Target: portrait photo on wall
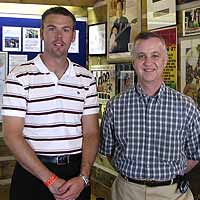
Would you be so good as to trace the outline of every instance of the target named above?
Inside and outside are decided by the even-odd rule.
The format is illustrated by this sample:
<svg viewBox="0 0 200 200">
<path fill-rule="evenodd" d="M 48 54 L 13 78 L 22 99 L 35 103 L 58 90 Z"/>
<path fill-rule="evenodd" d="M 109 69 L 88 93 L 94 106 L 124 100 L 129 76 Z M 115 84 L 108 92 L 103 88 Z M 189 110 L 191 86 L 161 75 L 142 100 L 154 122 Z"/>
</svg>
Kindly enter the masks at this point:
<svg viewBox="0 0 200 200">
<path fill-rule="evenodd" d="M 121 71 L 120 74 L 120 93 L 122 93 L 126 91 L 134 86 L 134 71 Z"/>
<path fill-rule="evenodd" d="M 136 35 L 140 32 L 141 28 L 141 1 L 139 0 L 109 0 L 108 5 L 108 12 L 107 35 L 108 40 L 107 45 L 107 49 L 108 61 L 113 62 L 120 60 L 129 61 L 131 58 L 131 52 L 132 44 Z"/>
<path fill-rule="evenodd" d="M 183 11 L 183 36 L 187 36 L 192 35 L 200 34 L 200 7 L 198 7 L 189 9 Z"/>
<path fill-rule="evenodd" d="M 189 96 L 194 99 L 194 100 L 197 104 L 197 105 L 200 110 L 200 39 L 190 39 L 186 40 L 182 40 L 181 43 L 181 91 L 185 94 Z"/>
<path fill-rule="evenodd" d="M 133 86 L 134 86 L 137 80 L 136 75 L 136 73 L 134 73 L 133 65 L 130 63 L 120 63 L 116 64 L 116 94 L 121 93 Z"/>
</svg>

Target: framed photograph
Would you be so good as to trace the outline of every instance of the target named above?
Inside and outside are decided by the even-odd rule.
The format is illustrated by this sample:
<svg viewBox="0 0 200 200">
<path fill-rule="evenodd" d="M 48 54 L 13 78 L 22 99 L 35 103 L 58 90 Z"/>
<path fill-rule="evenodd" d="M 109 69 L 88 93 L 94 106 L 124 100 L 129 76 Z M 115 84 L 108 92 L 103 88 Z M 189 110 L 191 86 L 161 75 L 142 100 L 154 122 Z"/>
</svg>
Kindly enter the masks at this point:
<svg viewBox="0 0 200 200">
<path fill-rule="evenodd" d="M 120 93 L 122 93 L 133 87 L 135 82 L 134 79 L 134 71 L 121 71 L 120 74 Z"/>
<path fill-rule="evenodd" d="M 137 79 L 136 74 L 137 73 L 134 73 L 133 65 L 130 63 L 119 63 L 117 64 L 116 65 L 116 94 L 123 92 L 127 89 L 134 85 L 135 84 Z M 134 82 L 133 84 L 131 83 L 132 81 Z M 134 76 L 132 79 L 132 75 Z M 127 71 L 127 75 L 126 73 Z M 128 80 L 125 80 L 126 79 Z"/>
<path fill-rule="evenodd" d="M 89 38 L 89 55 L 105 55 L 106 53 L 106 24 L 104 23 L 100 24 L 98 24 L 90 25 L 88 26 Z"/>
<path fill-rule="evenodd" d="M 200 7 L 195 7 L 197 8 L 192 8 L 185 10 L 183 10 L 183 36 L 187 36 L 192 35 L 200 34 Z"/>
<path fill-rule="evenodd" d="M 113 0 L 109 0 L 107 8 L 108 10 L 107 17 L 108 15 L 107 24 L 107 58 L 108 62 L 116 63 L 119 62 L 130 62 L 131 60 L 131 53 L 133 42 L 135 37 L 141 30 L 141 0 L 123 0 L 119 1 Z"/>
<path fill-rule="evenodd" d="M 195 102 L 196 102 L 199 109 L 200 109 L 200 40 L 199 38 L 197 39 L 190 39 L 182 40 L 181 43 L 181 91 L 185 94 L 193 98 Z"/>
<path fill-rule="evenodd" d="M 175 26 L 172 27 L 159 29 L 158 29 L 154 31 L 151 31 L 156 33 L 159 35 L 164 38 L 166 43 L 168 55 L 168 61 L 167 65 L 164 69 L 163 74 L 163 79 L 166 85 L 174 89 L 177 89 L 177 27 Z"/>
<path fill-rule="evenodd" d="M 165 27 L 173 25 L 177 24 L 176 23 L 176 0 L 171 0 L 169 4 L 169 1 L 167 0 L 148 0 L 147 3 L 147 24 L 148 30 L 150 30 Z"/>
</svg>

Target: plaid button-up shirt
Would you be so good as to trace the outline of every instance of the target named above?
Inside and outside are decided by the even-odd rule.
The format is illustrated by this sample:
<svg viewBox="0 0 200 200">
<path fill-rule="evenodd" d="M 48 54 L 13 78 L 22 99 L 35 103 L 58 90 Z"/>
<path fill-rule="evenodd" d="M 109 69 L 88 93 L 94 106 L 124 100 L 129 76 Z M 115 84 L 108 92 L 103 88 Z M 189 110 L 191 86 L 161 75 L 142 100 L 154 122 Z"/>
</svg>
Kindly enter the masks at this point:
<svg viewBox="0 0 200 200">
<path fill-rule="evenodd" d="M 165 180 L 169 180 L 173 178 L 177 175 L 183 175 L 186 168 L 187 160 L 200 160 L 200 112 L 196 107 L 192 99 L 162 84 L 158 93 L 154 96 L 150 97 L 143 94 L 142 89 L 138 86 L 116 97 L 109 102 L 103 117 L 101 128 L 101 136 L 100 153 L 107 155 L 111 155 L 113 164 L 117 171 L 121 174 L 130 178 L 139 179 Z"/>
</svg>

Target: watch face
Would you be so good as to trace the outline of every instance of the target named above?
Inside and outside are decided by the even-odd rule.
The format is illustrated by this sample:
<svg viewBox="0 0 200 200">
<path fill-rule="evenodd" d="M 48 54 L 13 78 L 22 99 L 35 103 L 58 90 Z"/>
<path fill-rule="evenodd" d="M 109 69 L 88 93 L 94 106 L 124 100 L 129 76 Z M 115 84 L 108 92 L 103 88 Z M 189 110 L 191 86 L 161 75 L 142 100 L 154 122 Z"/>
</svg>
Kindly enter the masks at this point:
<svg viewBox="0 0 200 200">
<path fill-rule="evenodd" d="M 80 176 L 83 180 L 84 181 L 84 185 L 87 186 L 89 185 L 89 177 L 85 176 L 80 174 Z"/>
</svg>

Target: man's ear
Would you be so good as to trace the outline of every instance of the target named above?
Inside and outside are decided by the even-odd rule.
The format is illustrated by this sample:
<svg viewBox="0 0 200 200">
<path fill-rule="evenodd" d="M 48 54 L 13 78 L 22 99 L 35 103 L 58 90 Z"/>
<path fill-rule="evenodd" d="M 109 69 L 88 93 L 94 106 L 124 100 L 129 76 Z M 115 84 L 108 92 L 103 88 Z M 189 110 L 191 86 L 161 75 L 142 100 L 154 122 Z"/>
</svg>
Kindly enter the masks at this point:
<svg viewBox="0 0 200 200">
<path fill-rule="evenodd" d="M 76 29 L 75 31 L 74 29 L 73 34 L 72 42 L 74 42 L 76 38 Z"/>
<path fill-rule="evenodd" d="M 44 28 L 40 27 L 40 37 L 42 41 L 44 39 L 43 34 L 43 29 Z"/>
</svg>

